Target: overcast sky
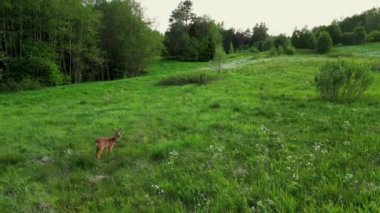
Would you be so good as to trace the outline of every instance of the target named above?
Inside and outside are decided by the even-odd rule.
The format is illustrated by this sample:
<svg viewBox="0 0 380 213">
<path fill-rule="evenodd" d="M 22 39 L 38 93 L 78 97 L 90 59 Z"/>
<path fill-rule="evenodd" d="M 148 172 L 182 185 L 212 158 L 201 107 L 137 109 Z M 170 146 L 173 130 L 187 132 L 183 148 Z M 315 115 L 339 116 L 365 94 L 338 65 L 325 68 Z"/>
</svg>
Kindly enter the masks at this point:
<svg viewBox="0 0 380 213">
<path fill-rule="evenodd" d="M 198 15 L 208 15 L 218 22 L 224 22 L 225 27 L 245 30 L 245 29 L 254 27 L 255 23 L 266 22 L 270 34 L 287 33 L 289 36 L 293 31 L 295 27 L 301 28 L 306 25 L 310 28 L 316 26 L 329 24 L 332 20 L 357 14 L 374 7 L 380 7 L 380 0 L 193 0 L 193 6 L 194 12 Z M 172 11 L 176 8 L 181 0 L 135 0 L 140 3 L 145 10 L 147 18 L 155 20 L 155 28 L 164 33 L 168 27 L 168 20 Z"/>
</svg>

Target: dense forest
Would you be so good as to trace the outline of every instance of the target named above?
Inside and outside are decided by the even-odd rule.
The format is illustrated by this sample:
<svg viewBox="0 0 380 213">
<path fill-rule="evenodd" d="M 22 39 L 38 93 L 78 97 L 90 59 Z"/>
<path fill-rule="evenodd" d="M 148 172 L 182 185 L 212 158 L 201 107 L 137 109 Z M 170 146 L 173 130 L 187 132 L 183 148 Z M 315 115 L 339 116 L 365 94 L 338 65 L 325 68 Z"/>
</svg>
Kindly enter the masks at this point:
<svg viewBox="0 0 380 213">
<path fill-rule="evenodd" d="M 268 34 L 268 29 L 265 23 L 258 23 L 253 28 L 243 31 L 232 28 L 226 29 L 222 23 L 217 23 L 208 16 L 197 16 L 192 9 L 192 1 L 188 0 L 180 2 L 177 8 L 171 13 L 169 29 L 163 35 L 151 28 L 151 22 L 145 16 L 140 4 L 132 0 L 39 0 L 27 1 L 1 0 L 0 5 L 0 91 L 7 91 L 33 89 L 43 86 L 52 86 L 89 81 L 100 81 L 117 79 L 136 76 L 144 74 L 149 63 L 156 57 L 161 55 L 166 58 L 188 61 L 208 61 L 213 60 L 216 48 L 223 48 L 226 53 L 233 53 L 237 51 L 270 51 L 276 54 L 294 54 L 295 49 L 308 49 L 322 53 L 327 52 L 332 45 L 349 45 L 369 42 L 380 41 L 380 8 L 375 8 L 341 20 L 334 20 L 329 26 L 319 26 L 312 29 L 304 28 L 300 30 L 296 29 L 290 37 L 283 34 L 274 36 Z"/>
<path fill-rule="evenodd" d="M 149 61 L 162 51 L 162 36 L 157 32 L 152 30 L 149 23 L 143 15 L 143 11 L 138 3 L 128 0 L 124 1 L 116 0 L 109 2 L 105 1 L 63 0 L 42 0 L 24 1 L 2 0 L 0 4 L 0 58 L 2 69 L 0 74 L 1 90 L 32 89 L 41 86 L 51 86 L 68 83 L 76 83 L 87 81 L 107 80 L 139 75 L 143 72 Z"/>
</svg>

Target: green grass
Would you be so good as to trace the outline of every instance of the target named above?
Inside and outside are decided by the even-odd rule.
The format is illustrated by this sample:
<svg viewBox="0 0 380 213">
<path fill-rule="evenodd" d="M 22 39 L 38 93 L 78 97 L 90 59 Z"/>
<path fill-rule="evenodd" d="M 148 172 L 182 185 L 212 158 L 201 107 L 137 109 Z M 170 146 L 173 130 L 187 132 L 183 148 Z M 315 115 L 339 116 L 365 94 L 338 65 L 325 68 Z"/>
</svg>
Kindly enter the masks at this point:
<svg viewBox="0 0 380 213">
<path fill-rule="evenodd" d="M 196 71 L 211 72 L 209 63 L 187 63 L 171 61 L 158 61 L 149 68 L 150 74 L 143 77 L 110 82 L 91 83 L 0 95 L 0 139 L 2 143 L 0 155 L 0 212 L 39 212 L 43 211 L 76 212 L 117 212 L 126 211 L 149 212 L 197 211 L 204 212 L 248 212 L 254 209 L 265 212 L 380 212 L 380 72 L 373 72 L 375 82 L 360 100 L 350 104 L 335 104 L 321 101 L 318 97 L 314 83 L 314 77 L 322 63 L 333 58 L 327 56 L 308 54 L 270 58 L 241 54 L 231 55 L 226 64 L 232 64 L 218 79 L 207 85 L 162 86 L 158 85 L 162 79 L 176 74 Z M 98 137 L 110 136 L 117 127 L 122 129 L 123 137 L 112 153 L 104 153 L 100 160 L 96 162 L 94 140 Z M 378 48 L 366 45 L 336 48 L 333 52 L 350 52 L 373 59 L 372 50 L 377 51 L 380 44 L 371 44 Z"/>
</svg>

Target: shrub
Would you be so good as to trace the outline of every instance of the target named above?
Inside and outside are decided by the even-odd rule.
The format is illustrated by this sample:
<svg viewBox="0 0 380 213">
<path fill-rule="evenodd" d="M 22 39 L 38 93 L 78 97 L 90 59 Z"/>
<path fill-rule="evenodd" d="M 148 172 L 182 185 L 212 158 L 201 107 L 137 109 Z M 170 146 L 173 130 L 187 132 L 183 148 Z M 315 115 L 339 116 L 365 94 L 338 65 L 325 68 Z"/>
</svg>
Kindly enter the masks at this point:
<svg viewBox="0 0 380 213">
<path fill-rule="evenodd" d="M 166 86 L 172 86 L 170 85 L 176 86 L 180 86 L 190 84 L 195 84 L 202 85 L 207 84 L 215 80 L 216 80 L 217 76 L 208 72 L 194 72 L 190 73 L 184 73 L 178 74 L 164 78 L 165 79 L 160 80 L 159 85 Z"/>
<path fill-rule="evenodd" d="M 301 49 L 315 49 L 317 44 L 317 40 L 314 34 L 309 30 L 305 28 L 301 31 L 297 30 L 294 31 L 291 38 L 291 43 L 292 43 L 294 47 Z"/>
<path fill-rule="evenodd" d="M 357 35 L 357 34 L 350 32 L 346 33 L 345 32 L 342 36 L 342 41 L 341 39 L 342 44 L 347 45 L 351 45 L 358 44 L 359 39 Z"/>
<path fill-rule="evenodd" d="M 27 77 L 23 79 L 20 84 L 20 89 L 23 90 L 32 90 L 39 89 L 41 87 L 39 82 L 37 81 L 39 80 L 34 80 L 31 78 L 29 77 Z"/>
<path fill-rule="evenodd" d="M 317 46 L 317 51 L 320 53 L 325 53 L 329 51 L 332 47 L 333 42 L 331 36 L 326 32 L 321 32 L 318 39 Z"/>
<path fill-rule="evenodd" d="M 358 28 L 357 26 L 354 30 L 355 35 L 356 34 L 358 41 L 357 39 L 357 43 L 361 43 L 365 42 L 366 38 L 366 31 L 364 27 L 360 26 Z"/>
<path fill-rule="evenodd" d="M 257 53 L 260 51 L 255 47 L 253 46 L 249 48 L 248 51 L 248 52 L 253 53 Z"/>
<path fill-rule="evenodd" d="M 373 80 L 369 73 L 370 67 L 365 63 L 352 61 L 342 60 L 337 61 L 324 63 L 321 68 L 319 73 L 315 77 L 316 86 L 321 98 L 324 100 L 335 102 L 344 102 L 353 101 L 360 97 L 368 88 L 372 84 Z"/>
<path fill-rule="evenodd" d="M 215 51 L 213 61 L 215 71 L 219 74 L 221 72 L 222 68 L 222 64 L 224 61 L 225 57 L 225 53 L 223 47 L 220 45 L 215 48 Z"/>
<path fill-rule="evenodd" d="M 269 56 L 277 56 L 278 54 L 277 50 L 274 46 L 270 49 L 269 54 Z"/>
<path fill-rule="evenodd" d="M 289 45 L 285 47 L 284 51 L 286 55 L 294 55 L 296 51 L 296 49 L 291 45 Z"/>
<path fill-rule="evenodd" d="M 280 55 L 284 53 L 284 50 L 283 46 L 279 46 L 277 49 L 277 54 Z"/>
<path fill-rule="evenodd" d="M 235 52 L 234 47 L 232 42 L 230 42 L 228 52 L 228 54 L 233 54 Z"/>
<path fill-rule="evenodd" d="M 274 44 L 276 48 L 280 47 L 280 46 L 284 47 L 289 45 L 291 43 L 288 37 L 285 36 L 287 35 L 281 34 L 277 36 L 276 36 L 274 40 Z"/>
<path fill-rule="evenodd" d="M 265 39 L 262 45 L 262 51 L 267 51 L 271 50 L 274 45 L 274 39 L 270 37 L 269 37 Z"/>
<path fill-rule="evenodd" d="M 380 31 L 373 31 L 368 35 L 367 40 L 370 42 L 379 42 L 380 40 Z"/>
<path fill-rule="evenodd" d="M 326 28 L 325 30 L 329 33 L 332 38 L 333 42 L 333 44 L 337 44 L 341 42 L 342 35 L 342 31 L 338 23 L 335 22 L 333 23 L 327 27 Z"/>
</svg>

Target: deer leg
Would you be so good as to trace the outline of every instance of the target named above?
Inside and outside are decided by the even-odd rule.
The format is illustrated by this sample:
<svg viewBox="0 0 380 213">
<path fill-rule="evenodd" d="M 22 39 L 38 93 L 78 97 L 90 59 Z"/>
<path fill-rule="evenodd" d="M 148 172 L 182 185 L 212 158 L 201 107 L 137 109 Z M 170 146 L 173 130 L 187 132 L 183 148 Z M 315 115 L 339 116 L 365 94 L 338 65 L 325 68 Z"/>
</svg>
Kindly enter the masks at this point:
<svg viewBox="0 0 380 213">
<path fill-rule="evenodd" d="M 97 159 L 99 159 L 104 149 L 104 147 L 100 148 L 99 152 L 97 152 Z M 98 147 L 98 149 L 99 149 L 99 148 Z"/>
<path fill-rule="evenodd" d="M 95 155 L 98 160 L 99 158 L 99 154 L 100 148 L 98 147 L 96 147 L 96 154 Z"/>
</svg>

